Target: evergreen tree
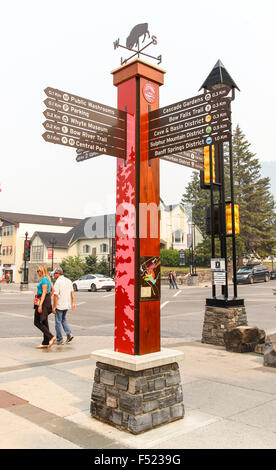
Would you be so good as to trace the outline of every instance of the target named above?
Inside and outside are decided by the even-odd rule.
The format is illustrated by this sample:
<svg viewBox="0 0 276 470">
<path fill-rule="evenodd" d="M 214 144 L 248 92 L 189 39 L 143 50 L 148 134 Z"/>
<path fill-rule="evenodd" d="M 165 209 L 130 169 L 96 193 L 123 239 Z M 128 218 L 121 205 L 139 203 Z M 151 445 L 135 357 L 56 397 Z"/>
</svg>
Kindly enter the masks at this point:
<svg viewBox="0 0 276 470">
<path fill-rule="evenodd" d="M 74 256 L 70 256 L 68 257 L 63 259 L 62 263 L 61 264 L 61 268 L 63 269 L 64 275 L 73 281 L 76 280 L 85 273 L 85 263 L 81 258 L 77 256 L 73 257 Z"/>
<path fill-rule="evenodd" d="M 270 179 L 261 177 L 261 165 L 255 154 L 251 152 L 249 144 L 238 124 L 233 134 L 233 164 L 234 186 L 234 196 L 235 204 L 239 204 L 240 222 L 240 235 L 236 236 L 237 242 L 237 253 L 241 258 L 244 254 L 249 257 L 253 256 L 259 258 L 263 258 L 271 254 L 275 245 L 275 208 L 274 199 L 270 191 Z M 226 196 L 230 199 L 230 187 L 229 154 L 226 150 L 225 154 Z"/>
<path fill-rule="evenodd" d="M 97 256 L 95 255 L 90 255 L 85 258 L 85 274 L 90 274 L 97 273 Z"/>
<path fill-rule="evenodd" d="M 251 257 L 254 256 L 261 258 L 268 256 L 274 251 L 276 243 L 275 228 L 276 221 L 274 200 L 270 190 L 270 182 L 269 178 L 262 178 L 261 173 L 261 165 L 257 157 L 250 150 L 250 144 L 246 139 L 239 126 L 237 126 L 234 132 L 233 139 L 233 160 L 234 194 L 235 204 L 239 204 L 240 220 L 240 235 L 236 235 L 236 251 L 240 259 L 245 256 Z M 191 180 L 187 186 L 181 201 L 181 205 L 191 204 L 193 211 L 193 220 L 200 229 L 204 237 L 203 246 L 198 248 L 205 254 L 210 245 L 208 241 L 210 239 L 206 235 L 206 210 L 210 205 L 210 191 L 201 189 L 199 173 L 193 172 Z M 230 176 L 228 144 L 224 144 L 225 166 L 225 182 L 226 200 L 230 200 Z M 228 254 L 231 254 L 231 240 L 228 238 Z M 217 202 L 217 195 L 214 190 L 214 202 Z"/>
<path fill-rule="evenodd" d="M 206 235 L 206 214 L 207 208 L 210 204 L 210 195 L 209 191 L 201 189 L 200 185 L 200 181 L 199 172 L 193 171 L 191 181 L 187 184 L 186 190 L 182 197 L 181 204 L 183 208 L 190 207 L 192 212 L 192 219 L 201 231 L 204 238 Z"/>
</svg>

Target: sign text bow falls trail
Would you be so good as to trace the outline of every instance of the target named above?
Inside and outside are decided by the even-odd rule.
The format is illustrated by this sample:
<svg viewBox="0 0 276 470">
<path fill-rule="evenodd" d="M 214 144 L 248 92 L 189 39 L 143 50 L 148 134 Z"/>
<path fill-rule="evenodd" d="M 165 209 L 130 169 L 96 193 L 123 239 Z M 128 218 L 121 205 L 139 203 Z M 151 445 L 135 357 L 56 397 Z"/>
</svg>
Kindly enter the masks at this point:
<svg viewBox="0 0 276 470">
<path fill-rule="evenodd" d="M 171 161 L 187 166 L 196 168 L 195 161 L 193 163 L 185 153 L 196 149 L 230 140 L 231 136 L 231 116 L 230 105 L 231 99 L 227 97 L 230 91 L 229 87 L 225 86 L 215 90 L 206 92 L 196 96 L 153 111 L 149 111 L 149 158 L 159 158 Z M 203 160 L 197 162 L 197 169 L 202 169 Z M 180 159 L 181 153 L 184 158 Z"/>
</svg>

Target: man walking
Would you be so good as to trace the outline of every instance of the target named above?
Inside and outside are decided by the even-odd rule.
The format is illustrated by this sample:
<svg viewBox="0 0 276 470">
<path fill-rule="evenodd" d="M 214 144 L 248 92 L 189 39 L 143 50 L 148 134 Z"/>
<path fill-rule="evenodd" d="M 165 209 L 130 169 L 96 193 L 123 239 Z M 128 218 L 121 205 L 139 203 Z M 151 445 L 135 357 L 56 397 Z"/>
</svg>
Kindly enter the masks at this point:
<svg viewBox="0 0 276 470">
<path fill-rule="evenodd" d="M 56 336 L 57 340 L 55 344 L 60 345 L 64 344 L 63 340 L 62 331 L 62 327 L 67 337 L 66 343 L 69 343 L 73 338 L 68 322 L 66 318 L 67 311 L 72 307 L 72 309 L 74 312 L 76 307 L 75 302 L 75 295 L 72 283 L 70 279 L 66 278 L 63 274 L 63 269 L 59 267 L 54 270 L 54 277 L 56 280 L 54 287 L 54 295 L 53 310 L 53 314 L 55 314 L 55 322 Z"/>
</svg>

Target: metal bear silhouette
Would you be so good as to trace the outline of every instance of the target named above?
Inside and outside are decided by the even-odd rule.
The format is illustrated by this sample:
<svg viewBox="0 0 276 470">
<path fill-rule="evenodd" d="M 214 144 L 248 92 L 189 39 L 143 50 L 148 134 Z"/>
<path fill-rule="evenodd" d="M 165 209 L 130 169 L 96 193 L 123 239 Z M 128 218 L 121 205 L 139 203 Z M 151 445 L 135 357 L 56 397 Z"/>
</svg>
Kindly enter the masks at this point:
<svg viewBox="0 0 276 470">
<path fill-rule="evenodd" d="M 126 47 L 130 49 L 132 49 L 135 44 L 138 48 L 139 44 L 139 39 L 143 34 L 144 36 L 143 41 L 144 43 L 146 36 L 147 33 L 150 38 L 150 34 L 148 28 L 148 23 L 143 23 L 135 26 L 131 31 L 129 35 L 126 40 Z"/>
</svg>

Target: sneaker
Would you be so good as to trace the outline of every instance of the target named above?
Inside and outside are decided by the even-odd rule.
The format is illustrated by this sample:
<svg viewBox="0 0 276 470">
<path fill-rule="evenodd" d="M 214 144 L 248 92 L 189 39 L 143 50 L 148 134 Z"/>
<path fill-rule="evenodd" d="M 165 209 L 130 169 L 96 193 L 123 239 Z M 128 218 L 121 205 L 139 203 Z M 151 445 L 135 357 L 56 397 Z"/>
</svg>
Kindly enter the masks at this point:
<svg viewBox="0 0 276 470">
<path fill-rule="evenodd" d="M 36 349 L 41 349 L 48 348 L 48 345 L 44 345 L 42 344 L 37 346 L 36 345 Z"/>
<path fill-rule="evenodd" d="M 65 344 L 63 340 L 59 340 L 61 341 L 56 341 L 56 345 L 64 345 Z"/>
<path fill-rule="evenodd" d="M 54 338 L 53 336 L 49 343 L 48 348 L 49 348 L 53 345 L 56 340 L 56 339 L 55 335 Z"/>
<path fill-rule="evenodd" d="M 66 343 L 67 343 L 71 342 L 74 337 L 70 334 L 66 336 L 68 337 L 67 338 Z"/>
</svg>

